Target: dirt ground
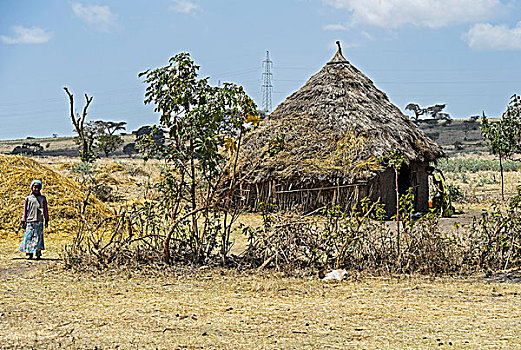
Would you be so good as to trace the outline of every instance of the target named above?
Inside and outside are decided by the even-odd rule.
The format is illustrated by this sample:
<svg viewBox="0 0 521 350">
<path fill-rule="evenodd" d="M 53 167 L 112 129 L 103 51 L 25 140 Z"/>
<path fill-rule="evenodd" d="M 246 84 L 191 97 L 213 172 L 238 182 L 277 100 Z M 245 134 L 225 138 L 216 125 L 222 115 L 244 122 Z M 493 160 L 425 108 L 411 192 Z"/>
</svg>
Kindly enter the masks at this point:
<svg viewBox="0 0 521 350">
<path fill-rule="evenodd" d="M 52 234 L 45 239 L 47 248 L 41 261 L 27 260 L 17 249 L 20 237 L 10 237 L 0 240 L 0 349 L 306 349 L 520 349 L 521 342 L 521 272 L 511 271 L 496 274 L 486 279 L 482 274 L 468 277 L 388 276 L 351 275 L 346 282 L 327 283 L 298 270 L 292 277 L 269 270 L 261 273 L 201 268 L 194 270 L 156 272 L 144 271 L 112 271 L 98 275 L 74 273 L 63 269 L 59 257 L 66 238 Z M 125 201 L 141 197 L 135 188 L 143 188 L 155 175 L 151 163 L 145 164 L 136 160 L 118 160 L 128 171 L 110 173 Z M 482 200 L 489 198 L 485 191 L 493 187 L 497 195 L 497 183 L 477 186 L 479 174 L 474 174 L 464 189 L 472 192 L 482 202 L 455 206 L 461 213 L 450 219 L 442 219 L 441 226 L 449 229 L 457 222 L 466 224 L 486 206 Z M 70 159 L 42 158 L 42 163 L 68 174 Z M 261 223 L 260 217 L 252 214 L 244 219 L 248 223 Z M 509 184 L 519 183 L 519 172 L 508 177 Z M 238 239 L 234 248 L 240 250 L 246 243 Z M 99 167 L 110 166 L 116 160 L 108 160 Z"/>
<path fill-rule="evenodd" d="M 16 251 L 18 241 L 14 237 L 0 242 L 0 342 L 2 349 L 55 349 L 59 348 L 86 349 L 211 349 L 339 349 L 358 348 L 373 349 L 436 348 L 471 349 L 521 349 L 521 286 L 515 273 L 497 275 L 492 278 L 477 276 L 467 278 L 406 276 L 388 277 L 351 276 L 346 282 L 326 283 L 313 276 L 282 277 L 275 272 L 256 274 L 225 270 L 199 269 L 189 274 L 170 272 L 164 274 L 122 271 L 100 275 L 71 273 L 62 269 L 58 257 L 64 241 L 49 237 L 43 261 L 26 260 L 22 253 Z"/>
</svg>

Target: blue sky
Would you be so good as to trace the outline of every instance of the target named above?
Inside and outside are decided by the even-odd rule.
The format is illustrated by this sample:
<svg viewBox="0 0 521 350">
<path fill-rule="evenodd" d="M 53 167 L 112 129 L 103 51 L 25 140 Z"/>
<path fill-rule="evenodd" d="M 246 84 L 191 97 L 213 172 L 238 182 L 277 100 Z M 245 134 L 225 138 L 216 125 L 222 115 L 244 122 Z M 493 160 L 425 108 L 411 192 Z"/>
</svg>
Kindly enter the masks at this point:
<svg viewBox="0 0 521 350">
<path fill-rule="evenodd" d="M 268 49 L 273 63 L 273 103 L 274 107 L 296 90 L 335 54 L 335 40 L 341 40 L 345 57 L 366 74 L 402 111 L 409 101 L 425 106 L 446 102 L 446 111 L 456 118 L 485 113 L 496 117 L 503 112 L 512 93 L 521 93 L 521 0 L 268 0 L 260 1 L 238 0 L 80 0 L 0 0 L 0 139 L 73 135 L 67 96 L 63 90 L 65 85 L 74 93 L 78 112 L 84 106 L 84 93 L 94 97 L 87 119 L 127 121 L 129 132 L 144 124 L 155 124 L 158 119 L 152 107 L 143 105 L 144 83 L 136 76 L 140 71 L 165 65 L 170 57 L 186 50 L 201 67 L 201 75 L 210 77 L 213 84 L 227 80 L 242 85 L 258 105 L 262 104 L 261 85 L 262 63 Z"/>
</svg>

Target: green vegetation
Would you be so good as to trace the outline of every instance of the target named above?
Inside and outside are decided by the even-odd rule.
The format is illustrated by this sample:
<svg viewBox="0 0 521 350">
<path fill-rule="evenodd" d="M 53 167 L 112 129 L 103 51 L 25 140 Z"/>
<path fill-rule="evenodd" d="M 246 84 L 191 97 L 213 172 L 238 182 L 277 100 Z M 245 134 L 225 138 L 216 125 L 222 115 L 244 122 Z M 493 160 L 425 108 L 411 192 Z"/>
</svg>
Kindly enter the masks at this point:
<svg viewBox="0 0 521 350">
<path fill-rule="evenodd" d="M 144 104 L 156 104 L 155 112 L 161 112 L 159 128 L 168 132 L 171 143 L 160 148 L 153 139 L 148 144 L 144 139 L 142 143 L 147 157 L 153 157 L 164 160 L 166 164 L 162 174 L 162 180 L 157 184 L 158 198 L 153 207 L 160 208 L 158 213 L 168 228 L 163 246 L 163 260 L 169 263 L 178 260 L 200 263 L 206 262 L 215 257 L 215 249 L 219 250 L 222 263 L 225 263 L 231 246 L 230 239 L 233 224 L 237 218 L 241 208 L 236 203 L 236 167 L 243 136 L 246 131 L 246 124 L 255 119 L 256 105 L 240 86 L 230 83 L 224 83 L 222 87 L 215 87 L 210 85 L 207 78 L 198 77 L 199 67 L 191 59 L 189 53 L 180 53 L 170 59 L 168 66 L 148 70 L 139 74 L 147 85 Z M 226 155 L 221 151 L 227 149 Z M 215 210 L 218 206 L 222 211 Z"/>
<path fill-rule="evenodd" d="M 521 96 L 513 95 L 507 109 L 503 114 L 500 120 L 496 122 L 490 122 L 483 112 L 482 121 L 482 133 L 489 145 L 489 149 L 490 153 L 498 156 L 501 176 L 501 190 L 502 198 L 504 198 L 504 193 L 503 160 L 511 158 L 516 154 L 521 153 Z"/>
<path fill-rule="evenodd" d="M 470 172 L 474 173 L 480 171 L 498 171 L 500 168 L 500 164 L 499 160 L 493 160 L 474 158 L 444 158 L 438 160 L 437 166 L 445 172 L 460 173 L 465 173 Z M 521 163 L 517 161 L 503 161 L 503 167 L 504 171 L 519 171 L 521 168 Z"/>
</svg>

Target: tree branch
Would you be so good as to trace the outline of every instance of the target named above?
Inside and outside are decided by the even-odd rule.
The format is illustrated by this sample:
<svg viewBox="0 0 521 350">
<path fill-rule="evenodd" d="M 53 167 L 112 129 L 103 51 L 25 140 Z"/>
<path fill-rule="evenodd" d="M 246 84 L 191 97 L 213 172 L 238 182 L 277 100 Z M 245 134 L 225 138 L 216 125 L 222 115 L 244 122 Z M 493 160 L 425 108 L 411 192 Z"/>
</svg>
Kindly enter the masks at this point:
<svg viewBox="0 0 521 350">
<path fill-rule="evenodd" d="M 70 117 L 75 128 L 78 133 L 80 132 L 78 122 L 75 117 L 74 114 L 74 99 L 73 94 L 70 93 L 67 87 L 64 87 L 64 89 L 67 94 L 69 98 L 70 106 Z"/>
<path fill-rule="evenodd" d="M 93 98 L 93 96 L 90 97 L 90 99 L 86 93 L 85 94 L 86 103 L 85 105 L 83 109 L 83 110 L 80 122 L 80 126 L 83 127 L 84 121 L 86 117 L 87 113 L 87 109 Z"/>
</svg>

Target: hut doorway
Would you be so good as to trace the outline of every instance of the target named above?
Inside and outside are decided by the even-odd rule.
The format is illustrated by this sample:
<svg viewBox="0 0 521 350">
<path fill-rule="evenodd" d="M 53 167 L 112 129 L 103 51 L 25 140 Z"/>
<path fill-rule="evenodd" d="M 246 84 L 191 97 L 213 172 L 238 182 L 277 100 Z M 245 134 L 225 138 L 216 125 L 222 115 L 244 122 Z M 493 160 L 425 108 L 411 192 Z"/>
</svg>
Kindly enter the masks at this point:
<svg viewBox="0 0 521 350">
<path fill-rule="evenodd" d="M 411 173 L 410 166 L 404 163 L 401 167 L 398 176 L 398 191 L 400 195 L 401 195 L 405 194 L 410 187 L 412 187 L 411 178 Z"/>
</svg>

